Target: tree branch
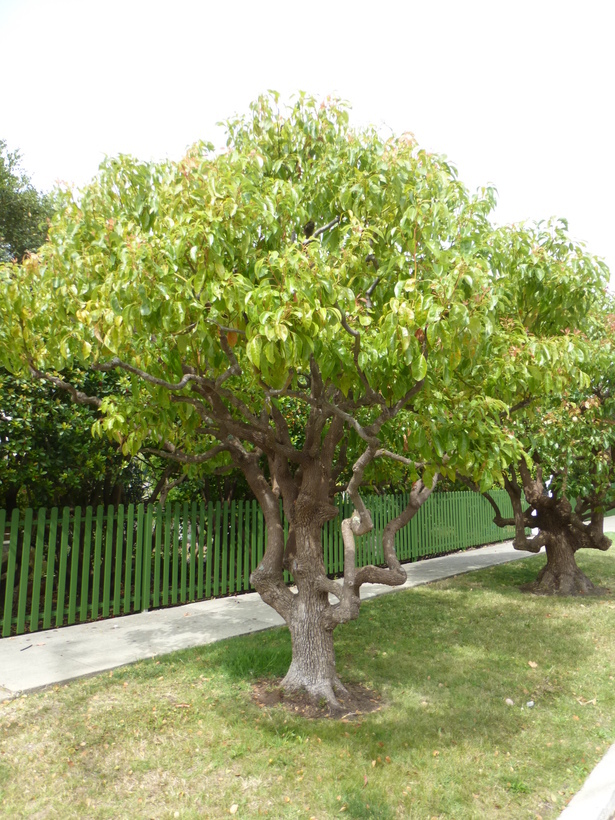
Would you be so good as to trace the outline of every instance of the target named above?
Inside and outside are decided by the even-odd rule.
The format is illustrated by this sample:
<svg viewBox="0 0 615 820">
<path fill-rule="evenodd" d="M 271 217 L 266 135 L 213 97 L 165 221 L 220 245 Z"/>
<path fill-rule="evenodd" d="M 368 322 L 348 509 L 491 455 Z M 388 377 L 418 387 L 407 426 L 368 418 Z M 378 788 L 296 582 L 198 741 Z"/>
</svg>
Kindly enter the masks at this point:
<svg viewBox="0 0 615 820">
<path fill-rule="evenodd" d="M 47 381 L 59 388 L 69 393 L 71 397 L 75 402 L 84 405 L 88 405 L 100 409 L 103 401 L 97 397 L 91 396 L 79 390 L 73 385 L 57 377 L 39 370 L 30 363 L 29 368 L 32 375 L 39 379 Z"/>
<path fill-rule="evenodd" d="M 220 331 L 220 340 L 221 346 L 231 365 L 227 370 L 216 379 L 215 383 L 215 387 L 218 388 L 229 378 L 236 375 L 241 375 L 242 370 L 234 353 L 229 343 L 226 333 Z"/>
<path fill-rule="evenodd" d="M 158 378 L 115 357 L 107 363 L 100 363 L 91 365 L 91 369 L 101 372 L 108 372 L 114 369 L 118 368 L 134 374 L 138 376 L 145 381 L 151 384 L 162 387 L 170 391 L 179 391 L 186 387 L 192 381 L 199 383 L 203 383 L 203 378 L 197 374 L 191 373 L 186 373 L 179 382 L 175 383 L 167 382 L 166 380 Z"/>
<path fill-rule="evenodd" d="M 303 242 L 303 245 L 307 245 L 311 241 L 312 241 L 330 229 L 338 225 L 341 220 L 341 216 L 336 216 L 335 218 L 325 225 L 315 230 L 313 234 L 309 238 Z"/>
<path fill-rule="evenodd" d="M 342 326 L 346 332 L 354 338 L 353 353 L 353 359 L 355 364 L 355 368 L 370 400 L 385 407 L 385 401 L 383 396 L 372 389 L 366 376 L 359 364 L 359 357 L 361 346 L 361 336 L 360 332 L 352 329 L 348 323 L 346 315 L 342 307 L 336 301 L 335 306 L 340 313 Z"/>
<path fill-rule="evenodd" d="M 225 444 L 220 444 L 205 453 L 197 455 L 191 455 L 175 450 L 163 450 L 152 448 L 143 448 L 141 452 L 149 454 L 156 455 L 174 461 L 185 464 L 200 464 L 210 460 L 222 452 L 230 452 L 230 447 Z"/>
<path fill-rule="evenodd" d="M 252 455 L 235 456 L 234 461 L 242 470 L 263 512 L 267 531 L 267 546 L 261 562 L 251 574 L 250 580 L 265 602 L 272 606 L 287 622 L 294 603 L 294 595 L 284 583 L 283 568 L 285 545 L 283 528 L 278 499 L 260 469 L 256 458 Z"/>
</svg>

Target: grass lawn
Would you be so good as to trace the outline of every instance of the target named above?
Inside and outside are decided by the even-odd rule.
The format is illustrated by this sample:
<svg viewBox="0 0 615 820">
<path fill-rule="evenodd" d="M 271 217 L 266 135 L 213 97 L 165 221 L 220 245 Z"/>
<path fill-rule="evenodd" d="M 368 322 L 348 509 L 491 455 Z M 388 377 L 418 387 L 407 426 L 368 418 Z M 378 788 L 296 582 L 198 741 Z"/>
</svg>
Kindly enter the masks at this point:
<svg viewBox="0 0 615 820">
<path fill-rule="evenodd" d="M 537 557 L 379 598 L 363 605 L 359 620 L 336 630 L 338 666 L 342 679 L 370 686 L 383 697 L 382 710 L 350 720 L 305 719 L 279 706 L 260 708 L 251 698 L 254 679 L 284 675 L 290 659 L 289 632 L 278 629 L 152 660 L 0 704 L 0 815 L 9 818 L 220 818 L 233 815 L 239 818 L 446 818 L 555 818 L 615 738 L 615 549 L 606 554 L 579 553 L 579 565 L 593 581 L 613 590 L 604 598 L 551 599 L 522 595 L 515 587 L 534 578 L 545 557 Z"/>
</svg>

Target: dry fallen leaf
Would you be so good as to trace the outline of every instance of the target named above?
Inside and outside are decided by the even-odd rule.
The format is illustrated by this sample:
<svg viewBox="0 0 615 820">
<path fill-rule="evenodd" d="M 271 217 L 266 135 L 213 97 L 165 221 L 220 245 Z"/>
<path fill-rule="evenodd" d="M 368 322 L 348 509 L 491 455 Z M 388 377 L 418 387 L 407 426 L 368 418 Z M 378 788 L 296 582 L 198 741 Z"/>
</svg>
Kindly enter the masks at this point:
<svg viewBox="0 0 615 820">
<path fill-rule="evenodd" d="M 234 803 L 235 804 L 232 804 L 229 810 L 229 813 L 232 815 L 236 814 L 238 810 L 238 804 Z"/>
<path fill-rule="evenodd" d="M 532 661 L 528 661 L 528 665 L 532 668 L 537 668 L 538 664 L 536 662 Z"/>
</svg>

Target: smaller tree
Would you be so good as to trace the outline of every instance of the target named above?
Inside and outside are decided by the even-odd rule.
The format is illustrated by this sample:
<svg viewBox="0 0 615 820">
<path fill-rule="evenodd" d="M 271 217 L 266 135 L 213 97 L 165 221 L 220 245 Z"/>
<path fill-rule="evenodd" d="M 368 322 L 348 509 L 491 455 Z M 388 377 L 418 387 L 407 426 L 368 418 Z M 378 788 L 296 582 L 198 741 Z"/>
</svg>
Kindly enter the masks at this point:
<svg viewBox="0 0 615 820">
<path fill-rule="evenodd" d="M 505 238 L 500 232 L 498 253 L 515 272 L 510 281 L 508 301 L 513 319 L 521 321 L 534 335 L 546 329 L 559 335 L 561 349 L 576 349 L 583 371 L 561 380 L 563 363 L 555 348 L 550 351 L 548 368 L 542 368 L 544 390 L 537 390 L 527 381 L 523 400 L 501 419 L 504 427 L 524 448 L 525 456 L 510 464 L 504 474 L 504 484 L 512 503 L 513 518 L 504 517 L 490 493 L 484 493 L 495 512 L 494 522 L 501 527 L 515 525 L 514 547 L 532 552 L 546 549 L 547 563 L 527 590 L 544 594 L 586 594 L 599 592 L 576 564 L 575 551 L 584 548 L 607 550 L 612 543 L 603 533 L 604 512 L 615 504 L 615 406 L 613 392 L 615 381 L 613 340 L 615 327 L 613 308 L 604 295 L 609 269 L 599 260 L 592 260 L 581 248 L 570 243 L 562 226 L 538 226 L 525 242 L 519 234 Z M 512 344 L 509 353 L 517 369 L 524 353 Z M 539 370 L 536 362 L 528 362 L 528 375 Z M 547 253 L 557 264 L 544 264 Z M 550 289 L 553 299 L 544 299 L 545 289 Z M 538 531 L 528 536 L 527 529 Z"/>
<path fill-rule="evenodd" d="M 540 410 L 516 421 L 517 434 L 525 443 L 532 460 L 528 463 L 522 458 L 516 465 L 511 465 L 504 481 L 514 510 L 514 519 L 504 518 L 492 497 L 486 494 L 496 513 L 495 522 L 500 526 L 515 525 L 514 547 L 537 553 L 544 546 L 548 561 L 534 582 L 524 588 L 529 591 L 545 594 L 596 594 L 601 592 L 576 564 L 575 555 L 579 549 L 608 550 L 612 542 L 604 533 L 604 513 L 615 505 L 615 426 L 612 382 L 609 376 L 596 378 L 587 390 L 574 390 L 556 400 L 544 402 Z M 532 535 L 527 534 L 527 528 L 538 531 Z M 523 497 L 528 504 L 523 509 Z"/>
</svg>

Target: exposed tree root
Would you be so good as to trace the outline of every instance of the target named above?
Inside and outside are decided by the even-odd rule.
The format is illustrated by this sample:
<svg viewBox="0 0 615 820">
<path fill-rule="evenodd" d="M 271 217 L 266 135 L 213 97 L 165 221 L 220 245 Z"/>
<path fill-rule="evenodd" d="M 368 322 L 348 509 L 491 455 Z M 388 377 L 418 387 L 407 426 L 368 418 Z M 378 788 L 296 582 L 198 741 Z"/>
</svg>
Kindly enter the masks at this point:
<svg viewBox="0 0 615 820">
<path fill-rule="evenodd" d="M 314 703 L 326 704 L 333 713 L 345 709 L 338 699 L 338 695 L 345 700 L 350 696 L 347 689 L 335 673 L 331 679 L 312 680 L 305 676 L 299 675 L 292 667 L 280 684 L 280 688 L 288 695 L 301 693 Z"/>
<path fill-rule="evenodd" d="M 547 564 L 541 571 L 535 581 L 521 586 L 521 591 L 539 595 L 584 596 L 594 596 L 606 594 L 608 590 L 594 585 L 588 577 L 577 567 L 571 568 L 567 566 L 561 571 L 554 567 Z"/>
<path fill-rule="evenodd" d="M 345 721 L 355 719 L 360 719 L 361 716 L 381 709 L 383 704 L 378 694 L 357 683 L 348 685 L 344 694 L 338 691 L 336 699 L 337 706 L 333 706 L 323 697 L 315 699 L 304 690 L 287 691 L 281 688 L 281 682 L 276 683 L 270 680 L 263 680 L 255 683 L 253 687 L 253 699 L 261 708 L 282 707 L 291 713 L 314 719 L 327 718 Z"/>
</svg>

